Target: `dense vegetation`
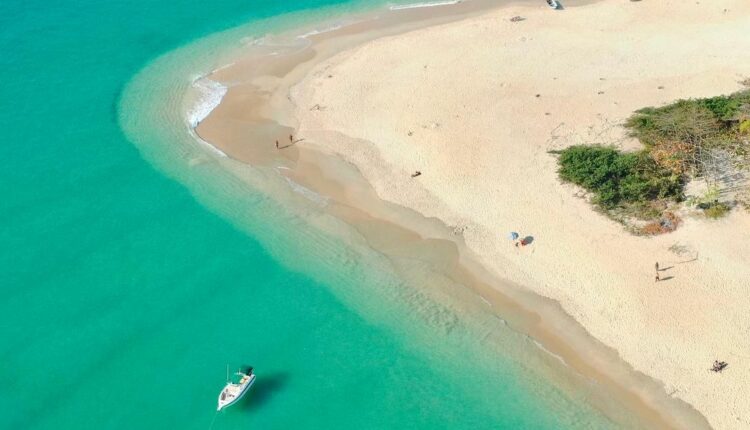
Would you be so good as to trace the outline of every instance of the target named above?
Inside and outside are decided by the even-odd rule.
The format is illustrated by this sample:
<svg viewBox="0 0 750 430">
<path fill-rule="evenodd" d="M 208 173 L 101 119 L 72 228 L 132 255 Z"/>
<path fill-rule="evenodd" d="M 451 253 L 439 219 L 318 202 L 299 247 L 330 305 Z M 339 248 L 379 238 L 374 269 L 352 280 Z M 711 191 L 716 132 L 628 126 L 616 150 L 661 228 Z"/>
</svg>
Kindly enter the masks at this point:
<svg viewBox="0 0 750 430">
<path fill-rule="evenodd" d="M 657 163 L 670 169 L 679 174 L 688 174 L 694 177 L 703 177 L 710 180 L 712 175 L 719 175 L 724 172 L 712 171 L 713 164 L 717 164 L 717 157 L 730 158 L 735 162 L 742 162 L 746 160 L 750 147 L 747 136 L 750 132 L 750 89 L 730 95 L 703 99 L 681 100 L 661 108 L 647 108 L 637 111 L 625 124 L 633 136 L 641 141 Z"/>
<path fill-rule="evenodd" d="M 624 153 L 609 147 L 580 145 L 567 148 L 560 152 L 560 175 L 562 179 L 579 185 L 593 193 L 595 203 L 608 210 L 617 208 L 644 207 L 652 201 L 659 199 L 669 199 L 677 201 L 682 198 L 683 178 L 667 169 L 658 166 L 646 151 L 635 153 Z"/>
<path fill-rule="evenodd" d="M 641 141 L 645 148 L 640 152 L 626 153 L 604 146 L 573 146 L 558 152 L 560 167 L 559 174 L 563 180 L 577 184 L 593 194 L 593 202 L 610 214 L 648 220 L 663 224 L 665 219 L 676 219 L 670 207 L 684 198 L 684 185 L 689 179 L 699 178 L 705 180 L 710 192 L 694 202 L 709 217 L 717 217 L 727 213 L 736 201 L 719 201 L 725 189 L 731 189 L 733 198 L 740 199 L 743 187 L 747 188 L 746 182 L 727 183 L 727 178 L 743 178 L 750 169 L 750 89 L 729 95 L 702 99 L 681 100 L 659 108 L 645 108 L 636 112 L 625 124 L 631 135 Z"/>
</svg>

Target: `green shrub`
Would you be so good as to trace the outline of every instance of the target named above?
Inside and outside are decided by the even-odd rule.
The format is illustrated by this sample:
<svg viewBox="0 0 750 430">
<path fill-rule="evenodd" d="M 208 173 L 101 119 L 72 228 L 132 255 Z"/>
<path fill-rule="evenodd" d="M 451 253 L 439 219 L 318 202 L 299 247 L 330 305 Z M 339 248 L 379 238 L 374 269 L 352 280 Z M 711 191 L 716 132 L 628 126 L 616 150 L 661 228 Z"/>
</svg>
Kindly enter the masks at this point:
<svg viewBox="0 0 750 430">
<path fill-rule="evenodd" d="M 594 194 L 594 202 L 606 209 L 611 209 L 623 204 L 634 204 L 645 208 L 648 201 L 656 199 L 678 199 L 682 197 L 683 182 L 681 178 L 664 169 L 659 168 L 646 152 L 634 153 L 622 153 L 612 148 L 597 146 L 582 146 L 578 145 L 560 151 L 560 165 L 559 174 L 563 180 L 577 184 Z"/>
<path fill-rule="evenodd" d="M 625 124 L 631 131 L 631 135 L 637 138 L 646 145 L 651 147 L 670 142 L 678 142 L 695 143 L 702 139 L 710 138 L 722 132 L 723 124 L 708 107 L 691 100 L 681 100 L 673 104 L 658 108 L 646 108 L 637 111 Z"/>
<path fill-rule="evenodd" d="M 750 90 L 744 90 L 730 95 L 699 99 L 679 100 L 669 105 L 657 108 L 651 107 L 641 109 L 628 119 L 625 125 L 630 129 L 632 136 L 637 138 L 647 146 L 657 146 L 667 143 L 680 142 L 694 145 L 700 142 L 723 139 L 734 135 L 743 124 L 737 121 L 750 114 Z"/>
<path fill-rule="evenodd" d="M 665 106 L 641 108 L 625 122 L 631 136 L 637 138 L 646 148 L 638 153 L 622 153 L 613 148 L 598 146 L 575 146 L 559 151 L 559 174 L 563 180 L 577 184 L 592 193 L 594 203 L 606 210 L 612 217 L 624 220 L 631 216 L 652 221 L 654 231 L 664 232 L 663 219 L 669 208 L 670 201 L 682 201 L 685 181 L 690 177 L 709 174 L 705 168 L 707 157 L 717 156 L 726 157 L 733 165 L 742 166 L 750 155 L 750 147 L 744 135 L 750 134 L 750 88 L 730 95 L 699 99 L 681 100 Z M 729 206 L 714 199 L 701 199 L 699 206 L 708 217 L 716 218 L 724 215 L 730 210 Z"/>
<path fill-rule="evenodd" d="M 720 218 L 728 214 L 731 209 L 727 204 L 720 202 L 715 202 L 704 209 L 704 214 L 708 217 L 714 219 Z"/>
<path fill-rule="evenodd" d="M 714 115 L 717 118 L 724 121 L 730 120 L 734 118 L 742 104 L 740 97 L 730 96 L 719 96 L 715 97 L 696 100 L 696 102 L 710 110 Z"/>
</svg>

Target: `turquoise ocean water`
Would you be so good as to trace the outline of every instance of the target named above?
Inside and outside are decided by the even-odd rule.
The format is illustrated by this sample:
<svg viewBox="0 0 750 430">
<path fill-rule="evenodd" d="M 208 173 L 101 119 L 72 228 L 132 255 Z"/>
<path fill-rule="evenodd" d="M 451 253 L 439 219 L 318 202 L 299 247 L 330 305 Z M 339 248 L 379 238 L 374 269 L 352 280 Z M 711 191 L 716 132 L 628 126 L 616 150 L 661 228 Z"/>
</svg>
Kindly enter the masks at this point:
<svg viewBox="0 0 750 430">
<path fill-rule="evenodd" d="M 585 401 L 588 391 L 564 388 L 576 377 L 564 374 L 556 360 L 488 314 L 472 313 L 470 300 L 432 276 L 424 262 L 392 260 L 369 249 L 356 233 L 311 209 L 296 211 L 293 200 L 273 199 L 262 173 L 243 180 L 190 139 L 184 126 L 184 91 L 194 77 L 216 65 L 215 47 L 351 9 L 377 6 L 322 0 L 271 1 L 267 0 L 168 1 L 6 0 L 0 3 L 0 127 L 4 135 L 0 151 L 0 429 L 164 428 L 214 429 L 437 429 L 526 429 L 609 428 L 615 426 Z M 259 381 L 243 402 L 216 416 L 214 401 L 224 381 L 226 366 L 255 365 Z M 420 285 L 425 278 L 437 285 Z"/>
</svg>

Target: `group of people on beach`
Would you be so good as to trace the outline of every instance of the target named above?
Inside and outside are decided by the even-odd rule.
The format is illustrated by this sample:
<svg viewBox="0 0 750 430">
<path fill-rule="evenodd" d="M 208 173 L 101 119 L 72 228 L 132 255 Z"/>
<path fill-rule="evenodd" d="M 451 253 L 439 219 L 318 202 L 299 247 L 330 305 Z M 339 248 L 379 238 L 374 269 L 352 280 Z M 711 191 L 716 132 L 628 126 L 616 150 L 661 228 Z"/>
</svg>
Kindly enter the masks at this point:
<svg viewBox="0 0 750 430">
<path fill-rule="evenodd" d="M 295 143 L 294 138 L 292 134 L 290 134 L 289 137 L 290 144 L 286 146 L 282 147 L 280 147 L 279 140 L 276 140 L 275 142 L 275 146 L 277 150 L 280 149 L 282 149 L 292 145 Z"/>
<path fill-rule="evenodd" d="M 530 242 L 527 237 L 525 237 L 515 241 L 515 245 L 516 247 L 523 246 L 521 247 L 528 245 Z"/>
<path fill-rule="evenodd" d="M 712 368 L 711 371 L 718 373 L 722 372 L 728 365 L 728 363 L 727 362 L 715 360 Z"/>
<path fill-rule="evenodd" d="M 519 234 L 515 232 L 511 232 L 509 236 L 513 240 L 514 244 L 515 247 L 519 247 L 519 245 L 522 247 L 529 245 L 532 241 L 533 237 L 529 236 L 526 236 L 522 238 Z"/>
</svg>

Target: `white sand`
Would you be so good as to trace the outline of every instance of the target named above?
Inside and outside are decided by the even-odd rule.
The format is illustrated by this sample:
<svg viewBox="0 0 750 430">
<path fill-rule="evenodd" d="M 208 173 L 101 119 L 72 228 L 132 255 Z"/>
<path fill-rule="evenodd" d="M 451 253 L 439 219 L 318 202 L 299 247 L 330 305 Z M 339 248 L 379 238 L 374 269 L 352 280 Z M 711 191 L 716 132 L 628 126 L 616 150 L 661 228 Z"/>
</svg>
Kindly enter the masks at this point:
<svg viewBox="0 0 750 430">
<path fill-rule="evenodd" d="M 750 75 L 750 4 L 747 0 L 647 1 L 606 0 L 596 4 L 554 12 L 543 6 L 513 6 L 480 17 L 376 40 L 319 64 L 292 92 L 299 121 L 299 136 L 356 164 L 384 199 L 403 204 L 453 225 L 468 226 L 463 237 L 491 271 L 557 301 L 593 335 L 620 352 L 622 358 L 644 373 L 664 382 L 665 390 L 695 406 L 717 429 L 749 429 L 750 421 L 750 216 L 741 210 L 718 222 L 689 218 L 678 231 L 651 239 L 626 234 L 622 226 L 595 212 L 575 187 L 558 182 L 555 158 L 546 152 L 576 143 L 618 143 L 624 131 L 616 125 L 638 108 L 666 103 L 678 98 L 709 96 L 740 90 L 739 80 Z M 517 249 L 504 237 L 511 229 L 536 238 L 530 247 Z M 730 363 L 722 375 L 708 371 L 715 358 Z M 654 262 L 664 267 L 662 283 L 654 283 Z M 414 180 L 408 175 L 417 169 L 424 174 Z M 515 23 L 508 20 L 518 14 L 527 20 Z M 623 141 L 619 145 L 632 149 L 638 143 Z M 675 244 L 685 251 L 681 255 L 669 250 Z M 325 109 L 310 110 L 316 103 Z"/>
</svg>

